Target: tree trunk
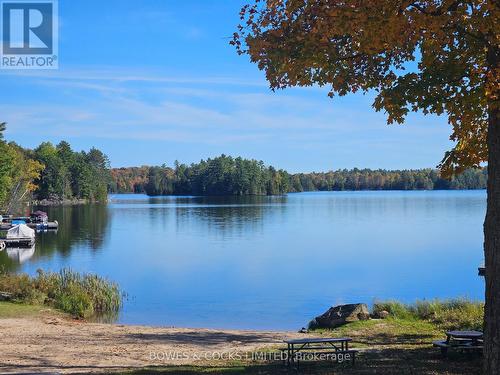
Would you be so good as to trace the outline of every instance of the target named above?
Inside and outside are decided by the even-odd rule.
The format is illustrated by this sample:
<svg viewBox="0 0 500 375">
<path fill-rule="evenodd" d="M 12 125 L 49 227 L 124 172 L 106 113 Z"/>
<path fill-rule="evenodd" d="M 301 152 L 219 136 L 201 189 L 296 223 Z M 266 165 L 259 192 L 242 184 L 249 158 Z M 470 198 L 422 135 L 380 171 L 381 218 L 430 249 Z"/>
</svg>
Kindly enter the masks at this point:
<svg viewBox="0 0 500 375">
<path fill-rule="evenodd" d="M 488 183 L 487 212 L 484 226 L 485 280 L 485 307 L 484 326 L 485 330 L 484 345 L 484 373 L 488 375 L 500 375 L 500 130 L 499 99 L 489 103 L 488 145 L 489 149 L 488 166 Z M 490 68 L 498 67 L 499 57 L 498 48 L 488 54 Z"/>
</svg>

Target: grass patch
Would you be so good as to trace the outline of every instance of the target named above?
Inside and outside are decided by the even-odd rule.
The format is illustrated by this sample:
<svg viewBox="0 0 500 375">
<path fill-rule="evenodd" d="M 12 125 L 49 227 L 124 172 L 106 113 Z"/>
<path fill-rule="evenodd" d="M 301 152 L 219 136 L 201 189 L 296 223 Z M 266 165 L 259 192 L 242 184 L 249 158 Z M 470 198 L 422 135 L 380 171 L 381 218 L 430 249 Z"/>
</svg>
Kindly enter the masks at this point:
<svg viewBox="0 0 500 375">
<path fill-rule="evenodd" d="M 349 364 L 344 365 L 327 362 L 302 363 L 300 369 L 288 368 L 281 363 L 239 363 L 229 364 L 162 366 L 126 370 L 115 372 L 104 372 L 108 374 L 147 375 L 160 374 L 170 375 L 177 374 L 181 375 L 216 374 L 257 374 L 261 375 L 284 374 L 290 374 L 331 375 L 335 374 L 356 375 L 374 375 L 379 374 L 402 375 L 429 374 L 452 375 L 481 375 L 481 357 L 450 356 L 449 360 L 443 360 L 438 352 L 428 345 L 420 345 L 409 349 L 404 349 L 395 347 L 389 348 L 381 348 L 377 350 L 361 352 L 357 358 L 357 362 L 354 367 Z"/>
<path fill-rule="evenodd" d="M 424 301 L 418 301 L 413 304 L 403 304 L 396 301 L 376 302 L 373 306 L 373 313 L 376 315 L 382 311 L 387 311 L 391 317 L 398 319 L 415 320 L 421 320 L 433 323 L 444 329 L 451 330 L 483 330 L 484 303 L 471 301 L 466 299 L 451 299 L 442 301 L 438 300 Z"/>
<path fill-rule="evenodd" d="M 375 357 L 368 359 L 372 362 L 360 363 L 353 367 L 327 363 L 303 364 L 299 370 L 287 368 L 282 364 L 266 365 L 256 364 L 252 365 L 231 367 L 223 366 L 219 367 L 189 366 L 174 366 L 158 368 L 151 368 L 126 372 L 118 372 L 118 374 L 135 375 L 151 375 L 160 374 L 171 375 L 228 374 L 254 374 L 263 375 L 286 374 L 331 375 L 339 374 L 354 375 L 377 375 L 381 374 L 392 375 L 438 374 L 443 375 L 481 375 L 480 363 L 470 361 L 447 364 L 440 363 L 433 358 L 431 353 L 431 359 L 420 359 L 411 357 L 388 359 L 383 360 Z M 421 356 L 429 356 L 430 353 L 420 351 L 414 355 Z M 117 372 L 109 372 L 105 374 L 117 374 Z M 392 355 L 395 353 L 382 353 Z"/>
<path fill-rule="evenodd" d="M 30 305 L 10 302 L 0 301 L 0 319 L 10 318 L 27 317 L 31 317 L 53 315 L 63 315 L 63 314 L 54 310 L 49 307 L 37 305 Z"/>
<path fill-rule="evenodd" d="M 56 308 L 79 318 L 86 318 L 96 314 L 104 314 L 117 313 L 122 304 L 122 293 L 116 284 L 96 275 L 90 274 L 81 274 L 68 269 L 63 269 L 59 273 L 45 272 L 38 270 L 35 277 L 23 274 L 0 273 L 0 291 L 11 294 L 13 301 L 30 305 L 44 305 Z"/>
<path fill-rule="evenodd" d="M 138 375 L 166 374 L 171 375 L 175 374 L 184 375 L 213 374 L 222 374 L 226 375 L 239 374 L 257 374 L 261 375 L 302 373 L 313 374 L 335 374 L 332 371 L 332 365 L 318 364 L 311 366 L 307 366 L 307 372 L 303 371 L 299 372 L 289 369 L 284 366 L 275 364 L 271 365 L 267 364 L 237 364 L 230 366 L 226 365 L 216 366 L 175 366 L 153 367 L 137 370 L 132 370 L 124 372 L 112 373 L 105 373 L 108 374 Z"/>
<path fill-rule="evenodd" d="M 331 337 L 349 337 L 353 338 L 352 347 L 361 350 L 356 368 L 342 368 L 336 367 L 333 373 L 352 374 L 460 374 L 481 374 L 481 356 L 452 352 L 445 361 L 441 357 L 438 350 L 432 347 L 432 341 L 445 338 L 444 331 L 453 329 L 460 330 L 474 329 L 482 330 L 483 323 L 484 304 L 463 299 L 454 299 L 443 301 L 418 301 L 413 304 L 405 304 L 395 301 L 376 302 L 373 307 L 373 313 L 387 311 L 390 315 L 385 319 L 375 319 L 352 322 L 334 329 L 317 329 L 310 333 L 315 336 L 325 335 Z M 311 367 L 309 373 L 323 373 L 323 367 Z"/>
<path fill-rule="evenodd" d="M 362 348 L 378 346 L 385 346 L 389 347 L 396 346 L 400 348 L 410 348 L 422 344 L 428 344 L 433 340 L 443 337 L 443 330 L 436 325 L 427 321 L 411 319 L 402 319 L 391 317 L 383 320 L 376 319 L 352 322 L 343 326 L 332 329 L 318 329 L 311 332 L 315 335 L 321 335 L 337 337 L 351 337 L 357 348 Z"/>
</svg>

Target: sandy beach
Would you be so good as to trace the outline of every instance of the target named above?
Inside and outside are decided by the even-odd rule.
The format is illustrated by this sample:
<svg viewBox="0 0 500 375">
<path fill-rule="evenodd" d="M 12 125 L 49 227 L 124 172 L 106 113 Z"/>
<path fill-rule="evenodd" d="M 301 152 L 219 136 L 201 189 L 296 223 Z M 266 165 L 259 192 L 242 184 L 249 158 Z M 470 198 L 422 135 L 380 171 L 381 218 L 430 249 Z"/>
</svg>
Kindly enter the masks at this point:
<svg viewBox="0 0 500 375">
<path fill-rule="evenodd" d="M 286 374 L 297 371 L 283 366 L 278 358 L 273 358 L 271 348 L 282 347 L 284 339 L 323 336 L 321 332 L 308 333 L 243 330 L 226 330 L 195 328 L 161 327 L 95 323 L 74 319 L 53 309 L 37 306 L 30 306 L 1 302 L 0 307 L 0 374 L 102 374 L 123 373 L 131 375 L 168 374 L 200 375 L 205 374 L 246 374 L 251 375 Z M 385 320 L 374 319 L 347 325 L 330 332 L 322 332 L 331 337 L 352 337 L 352 346 L 360 351 L 356 366 L 335 364 L 324 362 L 307 367 L 307 373 L 328 375 L 340 373 L 348 375 L 387 374 L 395 375 L 408 374 L 439 374 L 468 375 L 481 373 L 481 356 L 463 356 L 458 353 L 445 360 L 431 344 L 432 340 L 442 337 L 442 331 L 426 322 L 391 319 Z M 257 352 L 258 358 L 252 357 Z"/>
<path fill-rule="evenodd" d="M 167 328 L 89 323 L 57 317 L 28 317 L 0 319 L 0 373 L 63 373 L 90 372 L 99 373 L 151 366 L 214 363 L 221 355 L 223 360 L 238 359 L 238 356 L 267 347 L 279 345 L 283 339 L 302 336 L 298 333 L 285 332 Z"/>
</svg>

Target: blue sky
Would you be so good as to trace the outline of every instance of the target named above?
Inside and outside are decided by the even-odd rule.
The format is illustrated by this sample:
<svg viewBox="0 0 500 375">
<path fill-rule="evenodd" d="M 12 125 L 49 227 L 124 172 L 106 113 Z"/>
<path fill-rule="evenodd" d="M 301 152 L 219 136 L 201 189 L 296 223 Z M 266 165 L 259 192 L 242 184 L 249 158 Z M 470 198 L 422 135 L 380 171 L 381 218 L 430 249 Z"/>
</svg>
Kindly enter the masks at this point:
<svg viewBox="0 0 500 375">
<path fill-rule="evenodd" d="M 380 168 L 418 168 L 435 166 L 451 144 L 449 138 L 450 128 L 445 118 L 412 114 L 404 126 L 386 126 L 384 113 L 377 113 L 371 108 L 372 96 L 358 95 L 329 99 L 326 89 L 316 88 L 291 89 L 274 93 L 269 90 L 263 74 L 246 57 L 238 56 L 228 43 L 238 21 L 238 13 L 243 2 L 234 0 L 153 0 L 129 1 L 59 0 L 59 71 L 0 71 L 1 98 L 0 105 L 0 120 L 8 122 L 7 138 L 27 147 L 34 147 L 45 139 L 56 143 L 63 139 L 69 141 L 77 151 L 95 146 L 106 153 L 114 167 L 153 164 L 173 164 L 174 159 L 188 163 L 223 153 L 258 159 L 293 172 L 359 167 Z"/>
</svg>

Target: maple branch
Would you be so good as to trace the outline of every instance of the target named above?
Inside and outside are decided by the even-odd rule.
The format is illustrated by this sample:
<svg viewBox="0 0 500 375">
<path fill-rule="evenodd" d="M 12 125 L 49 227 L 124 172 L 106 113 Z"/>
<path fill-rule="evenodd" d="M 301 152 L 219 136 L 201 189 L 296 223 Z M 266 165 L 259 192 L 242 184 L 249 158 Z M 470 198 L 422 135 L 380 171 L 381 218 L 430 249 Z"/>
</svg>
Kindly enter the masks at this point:
<svg viewBox="0 0 500 375">
<path fill-rule="evenodd" d="M 455 25 L 455 27 L 458 31 L 471 37 L 475 39 L 483 42 L 487 42 L 487 40 L 484 36 L 483 34 L 477 35 L 468 31 L 463 27 L 459 25 Z"/>
<path fill-rule="evenodd" d="M 455 1 L 451 4 L 445 9 L 439 8 L 431 12 L 430 12 L 425 8 L 421 6 L 418 2 L 412 2 L 407 6 L 412 7 L 416 9 L 422 13 L 426 15 L 433 16 L 440 16 L 447 12 L 454 11 L 457 9 L 458 5 L 463 1 L 459 0 L 456 0 L 458 1 Z"/>
</svg>

